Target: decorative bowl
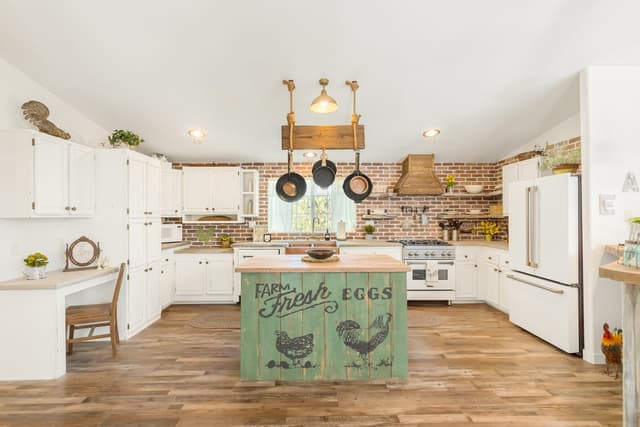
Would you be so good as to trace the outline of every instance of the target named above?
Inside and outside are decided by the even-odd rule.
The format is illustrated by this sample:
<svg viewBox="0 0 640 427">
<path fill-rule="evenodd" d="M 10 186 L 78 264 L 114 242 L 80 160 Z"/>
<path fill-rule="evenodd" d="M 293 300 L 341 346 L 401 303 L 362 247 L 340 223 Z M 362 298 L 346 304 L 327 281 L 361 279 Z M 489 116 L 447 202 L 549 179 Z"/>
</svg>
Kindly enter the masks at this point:
<svg viewBox="0 0 640 427">
<path fill-rule="evenodd" d="M 464 187 L 466 192 L 468 193 L 475 194 L 482 192 L 484 187 L 483 185 L 465 185 Z"/>
<path fill-rule="evenodd" d="M 330 257 L 335 254 L 335 249 L 315 248 L 314 249 L 310 249 L 305 251 L 306 254 L 310 257 L 316 259 L 326 259 Z"/>
</svg>

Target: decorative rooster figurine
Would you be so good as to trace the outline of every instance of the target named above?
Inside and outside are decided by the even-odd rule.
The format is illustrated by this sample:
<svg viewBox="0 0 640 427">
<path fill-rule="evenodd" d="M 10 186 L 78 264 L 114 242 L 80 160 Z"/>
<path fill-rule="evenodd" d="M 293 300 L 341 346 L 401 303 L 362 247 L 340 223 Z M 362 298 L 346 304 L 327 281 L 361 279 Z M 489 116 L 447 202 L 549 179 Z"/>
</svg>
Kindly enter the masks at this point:
<svg viewBox="0 0 640 427">
<path fill-rule="evenodd" d="M 603 328 L 604 332 L 601 341 L 601 347 L 602 351 L 605 356 L 606 366 L 606 372 L 608 376 L 610 365 L 616 365 L 615 379 L 617 379 L 622 366 L 622 346 L 623 342 L 622 335 L 622 330 L 617 328 L 614 329 L 613 334 L 609 329 L 608 323 L 604 323 Z"/>
</svg>

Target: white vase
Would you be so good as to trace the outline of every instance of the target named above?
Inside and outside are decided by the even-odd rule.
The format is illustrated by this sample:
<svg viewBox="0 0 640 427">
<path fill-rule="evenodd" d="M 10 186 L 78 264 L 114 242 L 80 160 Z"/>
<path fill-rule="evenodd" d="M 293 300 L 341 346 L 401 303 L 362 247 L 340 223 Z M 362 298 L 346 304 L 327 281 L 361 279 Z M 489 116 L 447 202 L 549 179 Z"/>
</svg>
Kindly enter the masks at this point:
<svg viewBox="0 0 640 427">
<path fill-rule="evenodd" d="M 366 240 L 373 240 L 373 235 L 371 234 L 366 234 L 366 237 L 365 235 Z"/>
<path fill-rule="evenodd" d="M 35 267 L 25 266 L 23 273 L 28 280 L 37 280 L 46 278 L 46 265 L 44 266 Z"/>
</svg>

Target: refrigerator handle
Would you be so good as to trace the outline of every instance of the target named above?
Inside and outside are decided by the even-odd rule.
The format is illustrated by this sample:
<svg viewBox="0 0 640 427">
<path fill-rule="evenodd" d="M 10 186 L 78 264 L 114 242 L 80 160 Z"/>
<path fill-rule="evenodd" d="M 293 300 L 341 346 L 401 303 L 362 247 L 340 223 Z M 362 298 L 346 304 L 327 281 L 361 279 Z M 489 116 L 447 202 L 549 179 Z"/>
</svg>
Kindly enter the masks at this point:
<svg viewBox="0 0 640 427">
<path fill-rule="evenodd" d="M 537 223 L 538 222 L 537 215 L 539 211 L 537 207 L 537 201 L 538 199 L 537 194 L 538 190 L 538 186 L 531 186 L 530 189 L 531 198 L 532 202 L 530 204 L 532 212 L 529 225 L 530 229 L 530 266 L 533 268 L 538 268 L 539 265 L 535 256 L 536 254 L 536 239 L 538 234 Z"/>
<path fill-rule="evenodd" d="M 527 193 L 526 198 L 526 257 L 526 265 L 531 267 L 531 187 L 527 187 L 526 190 Z"/>
</svg>

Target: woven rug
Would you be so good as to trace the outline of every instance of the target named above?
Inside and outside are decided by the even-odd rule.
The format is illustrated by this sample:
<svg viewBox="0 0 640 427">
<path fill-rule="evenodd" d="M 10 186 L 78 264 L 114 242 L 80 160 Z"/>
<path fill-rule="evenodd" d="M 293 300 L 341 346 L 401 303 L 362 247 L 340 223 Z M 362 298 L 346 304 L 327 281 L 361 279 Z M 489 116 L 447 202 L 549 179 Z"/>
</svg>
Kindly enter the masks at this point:
<svg viewBox="0 0 640 427">
<path fill-rule="evenodd" d="M 201 329 L 240 329 L 240 310 L 217 310 L 213 308 L 210 312 L 198 314 L 188 322 L 189 326 Z M 431 328 L 441 325 L 441 317 L 420 311 L 414 310 L 409 310 L 408 315 L 408 328 Z"/>
</svg>

